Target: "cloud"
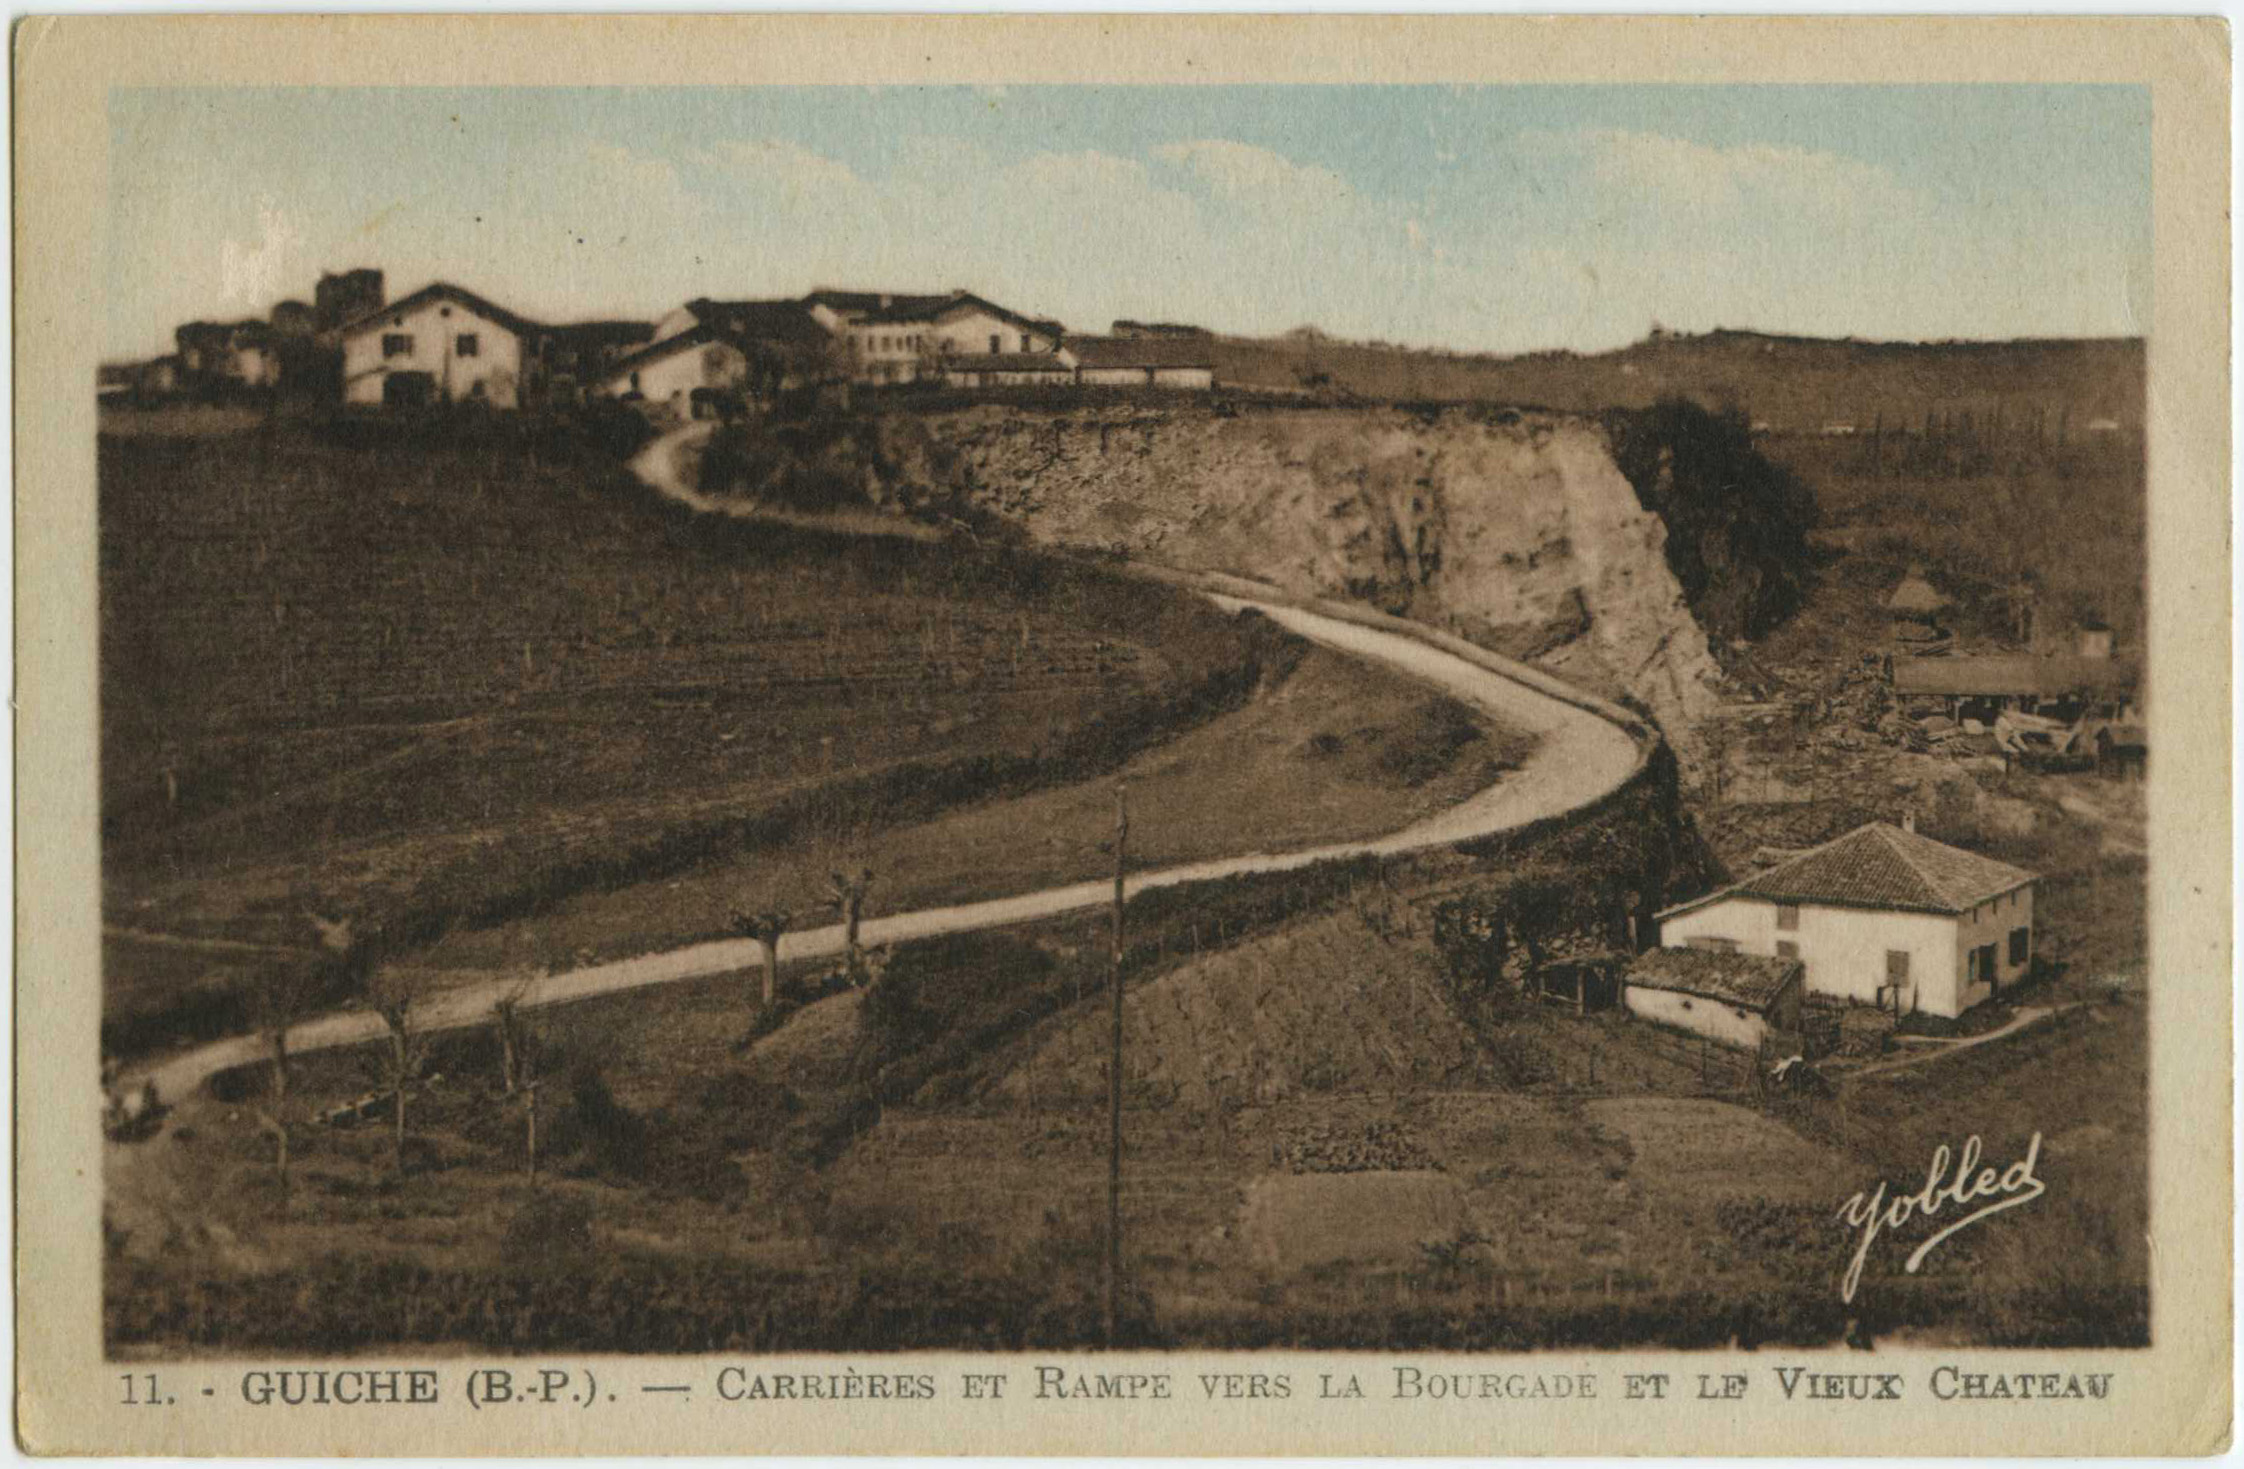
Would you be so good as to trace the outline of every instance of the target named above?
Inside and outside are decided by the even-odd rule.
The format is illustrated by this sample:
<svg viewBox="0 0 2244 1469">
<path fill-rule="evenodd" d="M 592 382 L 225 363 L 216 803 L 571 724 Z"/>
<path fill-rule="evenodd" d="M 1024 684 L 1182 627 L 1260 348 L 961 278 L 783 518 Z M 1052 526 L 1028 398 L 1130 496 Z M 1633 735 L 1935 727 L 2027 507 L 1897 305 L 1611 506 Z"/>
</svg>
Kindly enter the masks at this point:
<svg viewBox="0 0 2244 1469">
<path fill-rule="evenodd" d="M 797 197 L 832 191 L 861 191 L 865 181 L 847 164 L 790 141 L 777 139 L 720 140 L 709 150 L 716 166 L 739 180 Z"/>
<path fill-rule="evenodd" d="M 701 200 L 688 189 L 677 167 L 669 161 L 640 154 L 628 148 L 604 142 L 592 142 L 586 148 L 591 184 L 611 198 L 616 213 L 644 218 L 673 218 L 700 212 Z"/>
<path fill-rule="evenodd" d="M 1820 219 L 1917 210 L 1922 203 L 1886 168 L 1827 151 L 1759 143 L 1720 147 L 1652 133 L 1607 129 L 1561 134 L 1523 134 L 1520 144 L 1583 160 L 1594 183 L 1663 210 L 1736 218 L 1761 210 L 1808 211 Z"/>
<path fill-rule="evenodd" d="M 1259 209 L 1328 210 L 1349 207 L 1357 201 L 1356 193 L 1340 175 L 1322 167 L 1298 164 L 1269 149 L 1232 140 L 1206 139 L 1155 147 L 1154 156 L 1186 170 L 1226 202 Z"/>
</svg>

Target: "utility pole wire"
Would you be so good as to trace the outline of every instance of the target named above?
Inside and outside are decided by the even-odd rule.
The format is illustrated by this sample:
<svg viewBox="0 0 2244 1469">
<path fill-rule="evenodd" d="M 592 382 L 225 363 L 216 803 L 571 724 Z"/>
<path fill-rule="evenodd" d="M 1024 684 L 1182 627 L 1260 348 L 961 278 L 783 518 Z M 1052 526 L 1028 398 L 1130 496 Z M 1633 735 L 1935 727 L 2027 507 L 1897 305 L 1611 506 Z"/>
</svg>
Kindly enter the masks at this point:
<svg viewBox="0 0 2244 1469">
<path fill-rule="evenodd" d="M 1120 1220 L 1122 1121 L 1122 1038 L 1123 1016 L 1122 991 L 1124 943 L 1124 881 L 1128 827 L 1125 783 L 1116 782 L 1115 854 L 1110 985 L 1111 995 L 1111 1021 L 1108 1110 L 1109 1114 L 1109 1162 L 1107 1238 L 1104 1319 L 1104 1340 L 1110 1351 L 1116 1344 L 1121 1269 Z"/>
</svg>

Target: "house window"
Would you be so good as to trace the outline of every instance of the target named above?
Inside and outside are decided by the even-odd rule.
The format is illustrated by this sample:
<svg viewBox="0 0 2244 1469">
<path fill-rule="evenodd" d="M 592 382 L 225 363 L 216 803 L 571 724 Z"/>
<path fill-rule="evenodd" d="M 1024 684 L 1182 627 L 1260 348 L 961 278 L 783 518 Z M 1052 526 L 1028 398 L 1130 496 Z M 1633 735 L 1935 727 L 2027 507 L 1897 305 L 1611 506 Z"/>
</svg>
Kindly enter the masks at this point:
<svg viewBox="0 0 2244 1469">
<path fill-rule="evenodd" d="M 1776 912 L 1776 927 L 1783 931 L 1795 931 L 1799 928 L 1800 916 L 1800 905 L 1779 903 Z"/>
<path fill-rule="evenodd" d="M 1910 966 L 1910 956 L 1908 951 L 1900 950 L 1887 950 L 1885 956 L 1885 969 L 1887 985 L 1893 987 L 1906 986 L 1909 980 Z"/>
<path fill-rule="evenodd" d="M 995 355 L 1001 353 L 1001 334 L 993 333 L 988 337 L 990 354 Z"/>
<path fill-rule="evenodd" d="M 411 357 L 414 351 L 414 340 L 410 334 L 400 333 L 385 333 L 382 340 L 382 353 L 385 358 L 402 356 Z"/>
<path fill-rule="evenodd" d="M 1791 959 L 1796 959 L 1800 956 L 1797 943 L 1787 940 L 1778 940 L 1775 947 L 1777 957 Z"/>
<path fill-rule="evenodd" d="M 2027 927 L 2017 927 L 2010 931 L 2008 941 L 2008 961 L 2013 967 L 2023 964 L 2027 961 L 2030 945 L 2030 933 Z"/>
<path fill-rule="evenodd" d="M 461 333 L 456 340 L 456 356 L 463 358 L 473 358 L 479 356 L 479 336 L 474 333 Z"/>
</svg>

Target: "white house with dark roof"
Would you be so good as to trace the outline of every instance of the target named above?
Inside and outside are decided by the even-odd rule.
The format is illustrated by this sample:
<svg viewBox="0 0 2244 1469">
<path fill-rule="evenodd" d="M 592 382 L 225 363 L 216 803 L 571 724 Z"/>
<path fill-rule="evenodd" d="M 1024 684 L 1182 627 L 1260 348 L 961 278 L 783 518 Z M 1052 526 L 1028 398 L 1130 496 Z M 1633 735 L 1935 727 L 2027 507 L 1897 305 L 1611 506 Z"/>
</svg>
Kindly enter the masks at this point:
<svg viewBox="0 0 2244 1469">
<path fill-rule="evenodd" d="M 338 328 L 343 353 L 343 398 L 346 404 L 408 406 L 432 402 L 482 401 L 501 408 L 520 407 L 526 382 L 533 374 L 544 327 L 459 286 L 437 281 Z"/>
<path fill-rule="evenodd" d="M 745 391 L 773 387 L 784 388 L 819 375 L 818 364 L 832 348 L 828 329 L 802 303 L 793 301 L 718 301 L 702 298 L 687 303 L 658 321 L 649 344 L 608 364 L 601 389 L 612 396 L 635 394 L 649 403 L 666 403 L 688 412 L 696 390 Z"/>
<path fill-rule="evenodd" d="M 2032 960 L 2036 875 L 1882 822 L 1869 824 L 1724 888 L 1659 913 L 1661 944 L 1799 960 L 1807 991 L 1898 1010 L 1954 1017 L 2023 978 Z"/>
<path fill-rule="evenodd" d="M 848 345 L 859 382 L 908 383 L 927 376 L 944 375 L 950 361 L 984 357 L 1025 357 L 1057 352 L 1065 331 L 1056 321 L 1025 316 L 961 289 L 940 295 L 861 292 L 821 288 L 805 296 L 803 305 Z M 1071 381 L 1075 364 L 1070 360 L 1066 370 Z"/>
</svg>

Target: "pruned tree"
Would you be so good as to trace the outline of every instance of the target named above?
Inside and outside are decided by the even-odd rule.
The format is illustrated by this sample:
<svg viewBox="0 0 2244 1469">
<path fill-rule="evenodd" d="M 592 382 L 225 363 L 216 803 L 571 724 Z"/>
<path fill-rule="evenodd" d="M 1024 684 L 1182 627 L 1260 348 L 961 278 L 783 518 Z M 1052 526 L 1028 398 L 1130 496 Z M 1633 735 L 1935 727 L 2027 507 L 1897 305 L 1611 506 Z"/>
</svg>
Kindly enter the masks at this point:
<svg viewBox="0 0 2244 1469">
<path fill-rule="evenodd" d="M 493 1001 L 493 1027 L 498 1041 L 502 1085 L 506 1095 L 512 1096 L 529 1081 L 534 1070 L 535 1037 L 522 1008 L 529 991 L 542 976 L 534 971 L 519 976 L 510 987 Z"/>
<path fill-rule="evenodd" d="M 264 966 L 252 977 L 250 998 L 253 1022 L 268 1056 L 268 1104 L 258 1112 L 262 1131 L 275 1139 L 275 1168 L 284 1201 L 289 1194 L 291 1136 L 287 1111 L 291 1080 L 288 1040 L 290 1030 L 310 1011 L 314 1000 L 312 976 L 298 963 L 283 961 Z"/>
<path fill-rule="evenodd" d="M 420 1077 L 426 1054 L 426 1038 L 419 1028 L 416 1014 L 417 986 L 394 971 L 382 971 L 370 977 L 366 991 L 367 1006 L 383 1020 L 386 1034 L 377 1069 L 383 1086 L 390 1094 L 393 1106 L 393 1167 L 398 1177 L 403 1178 L 409 1095 Z"/>
<path fill-rule="evenodd" d="M 831 894 L 842 918 L 845 934 L 845 972 L 854 985 L 863 985 L 866 981 L 866 968 L 860 937 L 864 905 L 874 877 L 873 869 L 866 865 L 851 875 L 837 870 L 830 874 Z"/>
<path fill-rule="evenodd" d="M 542 976 L 533 970 L 521 976 L 515 984 L 493 1001 L 493 1022 L 500 1048 L 501 1077 L 506 1097 L 521 1100 L 526 1113 L 525 1167 L 534 1188 L 538 1170 L 538 1093 L 540 1082 L 536 1074 L 536 1036 L 523 1007 L 529 991 Z"/>
<path fill-rule="evenodd" d="M 776 1001 L 779 968 L 778 944 L 791 925 L 791 915 L 785 911 L 773 908 L 752 912 L 736 912 L 729 925 L 733 934 L 755 940 L 761 949 L 762 983 L 761 1003 L 767 1008 Z"/>
</svg>

